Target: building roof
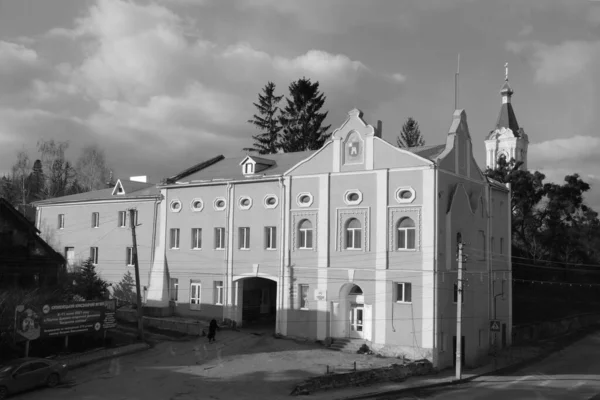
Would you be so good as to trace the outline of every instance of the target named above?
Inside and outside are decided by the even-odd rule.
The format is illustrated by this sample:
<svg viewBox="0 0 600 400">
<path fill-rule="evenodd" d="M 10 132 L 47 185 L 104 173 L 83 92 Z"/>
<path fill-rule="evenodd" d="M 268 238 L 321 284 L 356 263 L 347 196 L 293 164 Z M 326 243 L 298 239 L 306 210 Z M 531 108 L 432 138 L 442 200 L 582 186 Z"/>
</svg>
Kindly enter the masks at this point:
<svg viewBox="0 0 600 400">
<path fill-rule="evenodd" d="M 283 153 L 264 155 L 260 157 L 263 162 L 267 160 L 274 163 L 257 173 L 250 175 L 244 175 L 239 163 L 247 157 L 247 155 L 235 157 L 224 157 L 216 162 L 209 164 L 205 167 L 188 174 L 181 173 L 175 176 L 177 180 L 169 179 L 167 183 L 182 182 L 207 181 L 226 180 L 250 180 L 267 176 L 274 176 L 281 175 L 300 162 L 316 152 L 317 151 L 305 151 L 301 152 Z M 258 157 L 251 156 L 255 161 Z"/>
<path fill-rule="evenodd" d="M 430 160 L 435 162 L 435 159 L 446 149 L 446 144 L 440 144 L 438 145 L 433 145 L 414 147 L 404 148 L 407 150 L 422 157 Z"/>
<path fill-rule="evenodd" d="M 502 87 L 500 92 L 503 96 L 507 96 L 508 100 L 502 104 L 497 120 L 495 129 L 507 128 L 511 130 L 515 136 L 519 136 L 519 126 L 514 112 L 512 107 L 510 98 L 514 92 L 507 81 L 505 81 Z"/>
<path fill-rule="evenodd" d="M 115 186 L 120 183 L 123 187 L 125 194 L 113 194 L 116 188 L 108 188 L 82 193 L 43 200 L 32 203 L 34 206 L 38 206 L 69 203 L 75 203 L 91 201 L 111 200 L 116 201 L 125 199 L 146 198 L 152 198 L 160 196 L 160 191 L 155 184 L 124 180 L 118 180 Z"/>
</svg>

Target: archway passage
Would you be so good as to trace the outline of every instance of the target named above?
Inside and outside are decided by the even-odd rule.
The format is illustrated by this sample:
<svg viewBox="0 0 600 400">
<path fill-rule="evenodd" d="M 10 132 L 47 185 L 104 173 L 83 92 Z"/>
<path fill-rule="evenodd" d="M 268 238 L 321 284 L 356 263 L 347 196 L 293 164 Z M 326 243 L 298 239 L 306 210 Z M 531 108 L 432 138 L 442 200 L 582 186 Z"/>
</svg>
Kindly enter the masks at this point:
<svg viewBox="0 0 600 400">
<path fill-rule="evenodd" d="M 261 278 L 247 278 L 240 281 L 243 285 L 242 292 L 242 326 L 248 327 L 275 328 L 276 316 L 277 283 L 269 279 Z"/>
</svg>

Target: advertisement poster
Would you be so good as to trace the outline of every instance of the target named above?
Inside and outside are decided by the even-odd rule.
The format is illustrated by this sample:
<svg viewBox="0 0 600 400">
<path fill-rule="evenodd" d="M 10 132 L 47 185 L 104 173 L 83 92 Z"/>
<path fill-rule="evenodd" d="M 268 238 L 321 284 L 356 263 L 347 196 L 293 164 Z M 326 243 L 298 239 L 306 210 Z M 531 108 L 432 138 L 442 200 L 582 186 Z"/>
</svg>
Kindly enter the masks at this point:
<svg viewBox="0 0 600 400">
<path fill-rule="evenodd" d="M 26 340 L 32 340 L 42 337 L 52 337 L 65 336 L 79 333 L 96 332 L 117 327 L 115 315 L 116 305 L 115 300 L 96 301 L 56 304 L 46 304 L 41 307 L 41 312 L 35 307 L 21 305 L 16 308 L 16 333 Z"/>
</svg>

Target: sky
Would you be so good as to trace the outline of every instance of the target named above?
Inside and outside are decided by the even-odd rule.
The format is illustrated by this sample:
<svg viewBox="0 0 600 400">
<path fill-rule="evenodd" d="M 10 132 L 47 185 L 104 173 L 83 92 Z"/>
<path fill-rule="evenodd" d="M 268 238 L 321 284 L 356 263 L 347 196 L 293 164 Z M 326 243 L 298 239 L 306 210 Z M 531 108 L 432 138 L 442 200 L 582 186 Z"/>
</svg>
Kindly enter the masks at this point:
<svg viewBox="0 0 600 400">
<path fill-rule="evenodd" d="M 370 125 L 383 121 L 383 138 L 394 143 L 407 117 L 417 119 L 427 144 L 444 144 L 454 109 L 454 78 L 460 53 L 459 107 L 466 110 L 476 161 L 485 168 L 484 138 L 493 128 L 501 105 L 500 91 L 508 61 L 510 83 L 514 91 L 512 102 L 518 121 L 529 137 L 529 169 L 544 172 L 549 181 L 561 182 L 567 174 L 578 173 L 593 187 L 585 200 L 600 212 L 600 111 L 600 0 L 417 0 L 413 1 L 377 0 L 0 0 L 0 174 L 9 172 L 19 150 L 26 150 L 34 160 L 38 139 L 69 141 L 68 158 L 75 160 L 85 145 L 96 144 L 103 148 L 116 177 L 146 175 L 153 183 L 218 154 L 234 156 L 250 145 L 256 130 L 247 122 L 256 111 L 252 104 L 268 81 L 275 82 L 277 94 L 287 94 L 288 84 L 304 76 L 320 83 L 332 130 L 342 125 L 350 109 L 359 108 Z"/>
</svg>

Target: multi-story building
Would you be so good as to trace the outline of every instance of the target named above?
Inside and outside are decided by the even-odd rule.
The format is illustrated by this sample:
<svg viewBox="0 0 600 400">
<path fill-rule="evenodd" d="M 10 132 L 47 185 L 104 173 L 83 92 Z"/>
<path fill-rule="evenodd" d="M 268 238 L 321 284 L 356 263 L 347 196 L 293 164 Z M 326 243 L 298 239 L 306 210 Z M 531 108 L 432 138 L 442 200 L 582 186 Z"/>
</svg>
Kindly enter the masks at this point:
<svg viewBox="0 0 600 400">
<path fill-rule="evenodd" d="M 160 198 L 160 194 L 155 184 L 146 183 L 144 178 L 142 181 L 118 180 L 113 187 L 99 190 L 36 202 L 36 226 L 52 246 L 63 254 L 70 267 L 91 257 L 100 276 L 109 283 L 118 283 L 129 270 L 134 275 L 132 236 L 130 224 L 130 209 L 134 209 L 137 216 L 136 230 L 141 287 L 147 288 L 149 271 L 154 254 L 155 235 L 158 229 L 157 223 Z"/>
<path fill-rule="evenodd" d="M 486 179 L 474 160 L 465 111 L 457 110 L 444 144 L 399 150 L 381 138 L 381 129 L 366 124 L 359 110 L 353 110 L 320 151 L 224 158 L 182 174 L 160 188 L 162 198 L 156 253 L 152 269 L 146 307 L 167 308 L 171 303 L 177 315 L 229 319 L 241 325 L 258 320 L 271 321 L 279 334 L 317 339 L 346 337 L 364 340 L 375 350 L 388 354 L 431 358 L 438 367 L 452 364 L 456 327 L 457 269 L 457 237 L 462 237 L 469 260 L 466 264 L 463 315 L 463 332 L 466 363 L 473 363 L 489 350 L 489 319 L 496 318 L 502 320 L 502 343 L 509 343 L 511 327 L 510 198 L 507 187 Z"/>
</svg>

